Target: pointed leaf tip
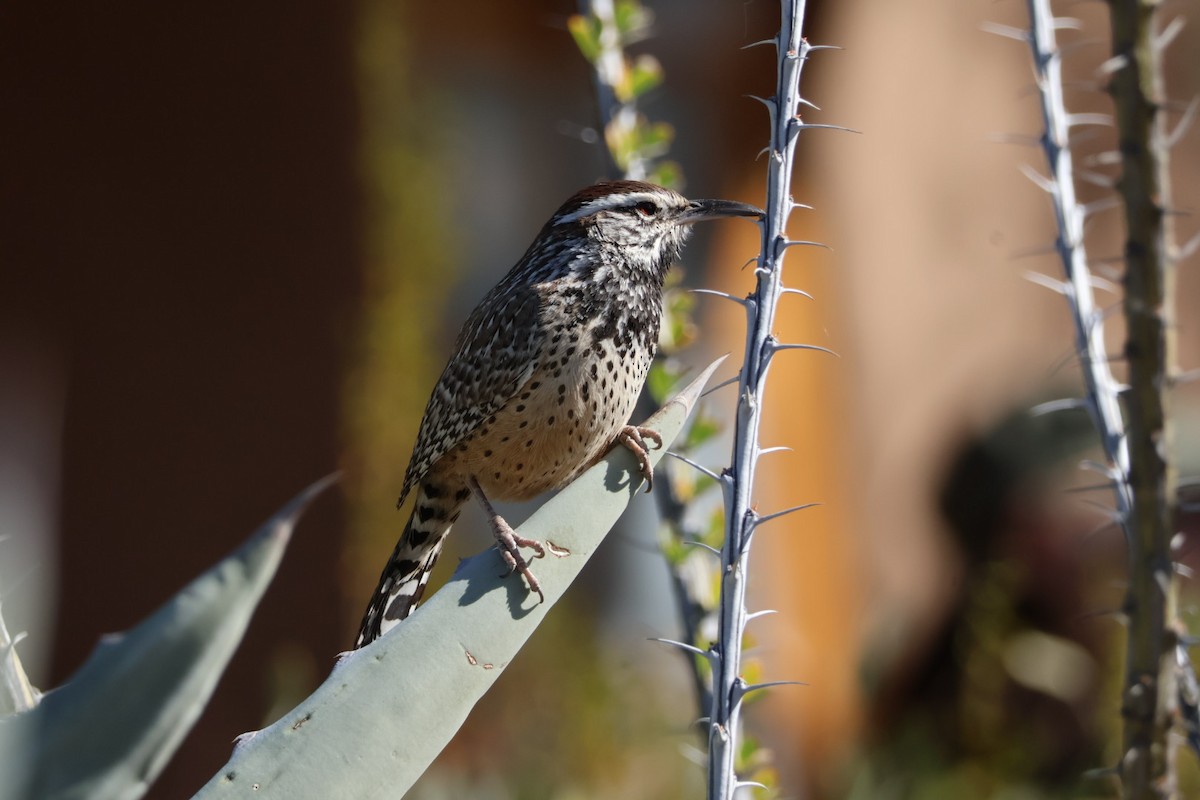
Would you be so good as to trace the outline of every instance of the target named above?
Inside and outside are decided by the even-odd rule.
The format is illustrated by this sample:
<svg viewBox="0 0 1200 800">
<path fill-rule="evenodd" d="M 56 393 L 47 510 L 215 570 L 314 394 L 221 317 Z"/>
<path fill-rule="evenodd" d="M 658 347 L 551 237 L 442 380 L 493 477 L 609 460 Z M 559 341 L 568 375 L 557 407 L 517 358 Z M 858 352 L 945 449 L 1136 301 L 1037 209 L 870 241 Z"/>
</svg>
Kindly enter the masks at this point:
<svg viewBox="0 0 1200 800">
<path fill-rule="evenodd" d="M 686 413 L 690 414 L 701 395 L 709 378 L 729 355 L 725 354 L 719 357 L 712 362 L 687 386 L 667 403 L 677 403 L 683 407 Z"/>
<path fill-rule="evenodd" d="M 272 528 L 275 535 L 286 539 L 308 506 L 321 494 L 342 478 L 342 471 L 336 471 L 319 479 L 308 486 L 285 504 L 269 521 L 267 527 Z"/>
<path fill-rule="evenodd" d="M 0 740 L 18 736 L 37 743 L 27 760 L 27 781 L 38 797 L 139 797 L 163 768 L 206 705 L 226 665 L 241 640 L 255 607 L 276 571 L 297 518 L 309 502 L 337 478 L 333 474 L 317 481 L 291 500 L 239 548 L 198 577 L 131 630 L 105 636 L 88 659 L 70 680 L 22 719 L 19 727 L 0 728 Z M 87 744 L 87 758 L 77 758 L 83 741 Z M 7 742 L 0 741 L 0 753 L 5 752 Z M 240 747 L 250 740 L 242 736 Z"/>
</svg>

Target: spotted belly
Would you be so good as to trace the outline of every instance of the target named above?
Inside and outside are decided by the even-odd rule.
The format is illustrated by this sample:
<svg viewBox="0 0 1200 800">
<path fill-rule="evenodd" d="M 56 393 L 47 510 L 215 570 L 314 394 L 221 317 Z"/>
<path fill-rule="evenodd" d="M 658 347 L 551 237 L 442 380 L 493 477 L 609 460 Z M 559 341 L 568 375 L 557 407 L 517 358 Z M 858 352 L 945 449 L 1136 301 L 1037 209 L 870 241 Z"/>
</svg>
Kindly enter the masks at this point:
<svg viewBox="0 0 1200 800">
<path fill-rule="evenodd" d="M 445 456 L 437 467 L 461 478 L 474 477 L 491 499 L 512 501 L 527 500 L 568 483 L 604 455 L 631 414 L 649 368 L 651 353 L 627 353 L 623 358 L 611 340 L 598 340 L 580 349 L 577 337 L 566 336 L 549 346 L 528 381 L 507 404 L 485 420 L 471 436 Z"/>
</svg>

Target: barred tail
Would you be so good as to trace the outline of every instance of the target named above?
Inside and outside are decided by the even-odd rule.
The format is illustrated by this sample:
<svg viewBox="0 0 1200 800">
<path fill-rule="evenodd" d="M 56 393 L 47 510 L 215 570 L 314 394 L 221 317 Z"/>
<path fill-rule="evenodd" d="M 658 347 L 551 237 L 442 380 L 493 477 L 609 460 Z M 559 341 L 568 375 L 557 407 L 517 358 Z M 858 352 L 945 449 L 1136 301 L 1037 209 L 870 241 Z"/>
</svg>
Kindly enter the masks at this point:
<svg viewBox="0 0 1200 800">
<path fill-rule="evenodd" d="M 414 509 L 392 555 L 383 570 L 377 587 L 363 617 L 355 648 L 364 646 L 385 633 L 412 613 L 423 594 L 432 571 L 442 549 L 445 538 L 470 494 L 467 487 L 445 487 L 426 481 L 418 487 Z"/>
</svg>

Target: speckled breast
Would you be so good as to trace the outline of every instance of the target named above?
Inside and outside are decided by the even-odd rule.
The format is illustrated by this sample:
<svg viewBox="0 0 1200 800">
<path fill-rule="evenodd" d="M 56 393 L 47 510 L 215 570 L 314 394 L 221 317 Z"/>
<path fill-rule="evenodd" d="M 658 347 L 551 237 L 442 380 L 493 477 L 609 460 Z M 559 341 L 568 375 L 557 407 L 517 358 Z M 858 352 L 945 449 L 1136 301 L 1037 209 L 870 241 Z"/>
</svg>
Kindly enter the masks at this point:
<svg viewBox="0 0 1200 800">
<path fill-rule="evenodd" d="M 627 348 L 622 355 L 613 339 L 600 337 L 600 326 L 592 325 L 581 329 L 551 331 L 531 377 L 509 403 L 485 420 L 464 448 L 454 450 L 448 468 L 465 476 L 473 474 L 489 497 L 502 500 L 526 500 L 564 485 L 600 458 L 629 419 L 654 354 L 641 347 Z"/>
</svg>

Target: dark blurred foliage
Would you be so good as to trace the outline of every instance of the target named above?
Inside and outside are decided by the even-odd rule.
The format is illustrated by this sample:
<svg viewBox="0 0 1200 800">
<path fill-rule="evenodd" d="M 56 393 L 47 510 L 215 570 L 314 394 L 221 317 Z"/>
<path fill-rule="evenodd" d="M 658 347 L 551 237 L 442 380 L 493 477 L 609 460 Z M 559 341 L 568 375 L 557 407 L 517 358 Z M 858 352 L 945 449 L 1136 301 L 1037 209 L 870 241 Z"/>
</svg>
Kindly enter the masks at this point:
<svg viewBox="0 0 1200 800">
<path fill-rule="evenodd" d="M 1110 525 L 1086 552 L 1080 545 L 1096 521 L 1095 513 L 1064 513 L 1058 492 L 1071 466 L 1095 447 L 1094 428 L 1085 410 L 1073 410 L 1037 415 L 1021 409 L 963 445 L 947 466 L 938 502 L 961 555 L 958 590 L 939 628 L 925 644 L 870 685 L 870 737 L 864 760 L 880 785 L 897 797 L 922 797 L 936 784 L 955 786 L 962 796 L 992 797 L 1008 789 L 1026 797 L 1099 797 L 1106 784 L 1083 780 L 1084 774 L 1105 761 L 1105 727 L 1097 712 L 1108 689 L 1102 675 L 1118 623 L 1090 615 L 1096 596 L 1088 587 L 1089 574 L 1119 572 L 1118 534 Z"/>
<path fill-rule="evenodd" d="M 869 731 L 861 757 L 852 762 L 854 797 L 970 797 L 1085 798 L 1116 796 L 1116 785 L 1102 767 L 1113 762 L 1119 729 L 1118 710 L 1122 624 L 1119 608 L 1124 552 L 1119 528 L 1097 509 L 1109 504 L 1111 492 L 1102 476 L 1076 469 L 1085 458 L 1096 457 L 1095 431 L 1089 415 L 1082 408 L 1034 415 L 1032 402 L 963 444 L 946 466 L 938 501 L 961 558 L 956 594 L 935 634 L 884 672 L 872 674 L 870 665 L 887 660 L 887 654 L 866 655 Z M 1179 773 L 1185 794 L 1197 782 L 1194 764 L 1185 755 Z"/>
</svg>

